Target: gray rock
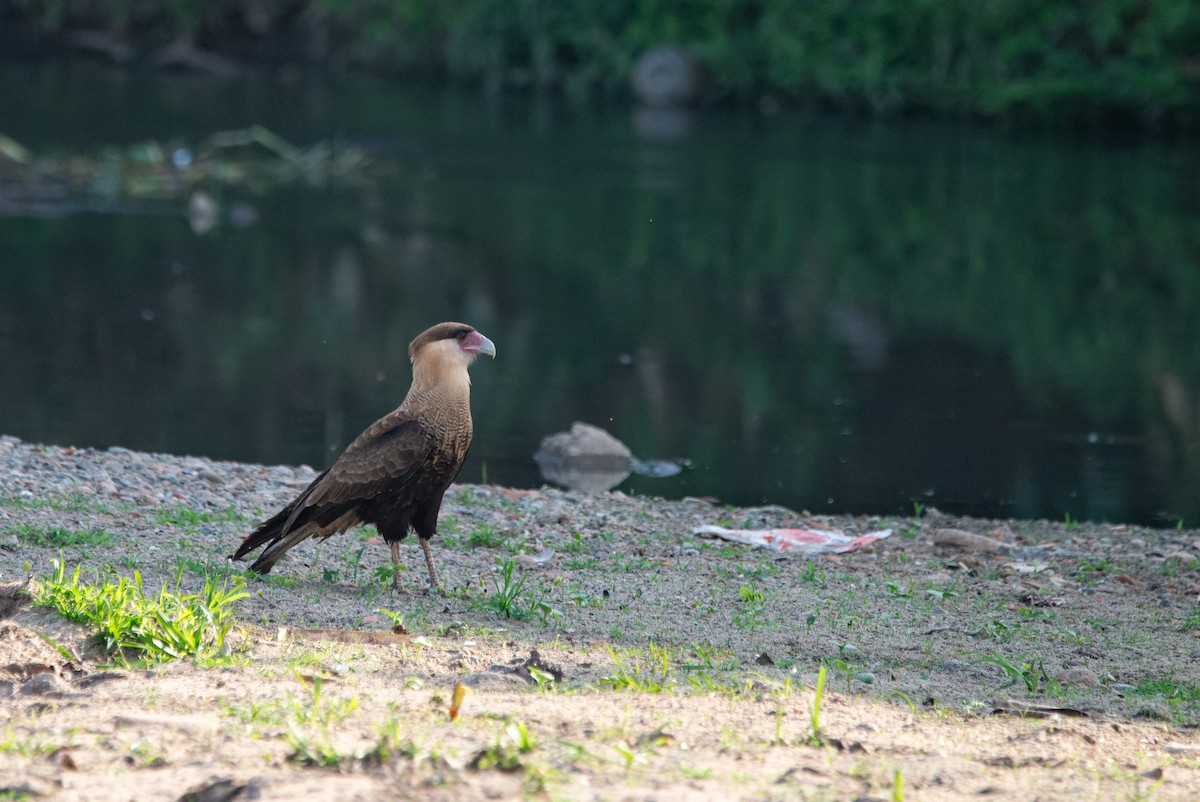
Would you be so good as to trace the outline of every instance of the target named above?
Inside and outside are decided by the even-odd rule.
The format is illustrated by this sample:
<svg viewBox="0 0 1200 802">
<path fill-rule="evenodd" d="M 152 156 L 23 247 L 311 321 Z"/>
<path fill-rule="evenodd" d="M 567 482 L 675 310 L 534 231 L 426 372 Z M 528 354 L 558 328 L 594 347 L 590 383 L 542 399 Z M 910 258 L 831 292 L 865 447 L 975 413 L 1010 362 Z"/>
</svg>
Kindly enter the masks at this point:
<svg viewBox="0 0 1200 802">
<path fill-rule="evenodd" d="M 58 695 L 64 693 L 66 689 L 65 683 L 55 674 L 44 672 L 35 675 L 22 684 L 19 693 L 23 695 Z"/>
<path fill-rule="evenodd" d="M 99 672 L 84 676 L 75 682 L 75 686 L 79 688 L 85 688 L 89 687 L 113 680 L 124 679 L 128 676 L 121 671 L 113 670 Z"/>
<path fill-rule="evenodd" d="M 544 479 L 584 493 L 599 493 L 613 488 L 630 475 L 634 462 L 632 452 L 622 443 L 603 429 L 582 422 L 574 422 L 569 432 L 561 432 L 546 436 L 534 456 Z"/>
<path fill-rule="evenodd" d="M 1072 667 L 1059 672 L 1054 678 L 1063 685 L 1070 685 L 1088 687 L 1099 687 L 1101 683 L 1100 679 L 1094 672 L 1089 669 L 1081 667 Z"/>
<path fill-rule="evenodd" d="M 463 684 L 475 690 L 511 691 L 528 687 L 526 680 L 517 674 L 509 672 L 488 671 L 469 676 L 461 680 Z"/>
<path fill-rule="evenodd" d="M 933 542 L 935 546 L 948 547 L 955 547 L 978 553 L 998 553 L 1005 549 L 1005 545 L 999 541 L 989 537 L 957 529 L 945 528 L 934 531 Z"/>
</svg>

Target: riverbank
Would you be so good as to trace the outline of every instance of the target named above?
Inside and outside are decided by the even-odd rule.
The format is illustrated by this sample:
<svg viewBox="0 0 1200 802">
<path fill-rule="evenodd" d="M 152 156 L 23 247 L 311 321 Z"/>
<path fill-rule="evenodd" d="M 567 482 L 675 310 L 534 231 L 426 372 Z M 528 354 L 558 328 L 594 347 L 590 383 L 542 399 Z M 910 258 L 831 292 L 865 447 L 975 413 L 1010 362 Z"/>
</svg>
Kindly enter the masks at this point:
<svg viewBox="0 0 1200 802">
<path fill-rule="evenodd" d="M 1024 5 L 959 2 L 914 5 L 893 0 L 838 1 L 803 6 L 722 0 L 701 4 L 513 4 L 484 0 L 394 6 L 361 0 L 317 0 L 301 3 L 262 2 L 240 8 L 167 4 L 83 5 L 54 0 L 36 4 L 0 0 L 4 48 L 12 54 L 74 51 L 123 66 L 200 72 L 225 80 L 267 74 L 293 81 L 305 73 L 351 69 L 382 75 L 467 82 L 494 88 L 556 92 L 576 100 L 627 95 L 640 58 L 659 47 L 671 46 L 696 66 L 681 96 L 771 110 L 795 106 L 881 118 L 915 113 L 1046 126 L 1083 126 L 1101 129 L 1196 130 L 1200 76 L 1193 45 L 1200 11 L 1160 3 L 1132 9 L 1117 0 L 1101 0 L 1084 10 L 1064 0 L 1043 2 L 1032 15 Z M 673 70 L 659 65 L 660 81 Z"/>
<path fill-rule="evenodd" d="M 732 508 L 707 502 L 460 485 L 448 493 L 435 549 L 447 596 L 393 595 L 386 587 L 387 549 L 364 530 L 298 548 L 266 579 L 252 579 L 223 559 L 255 522 L 288 500 L 314 476 L 312 469 L 215 462 L 198 458 L 34 445 L 0 437 L 0 582 L 47 575 L 56 557 L 90 581 L 139 573 L 148 594 L 164 584 L 194 593 L 209 578 L 246 582 L 251 595 L 233 605 L 238 624 L 228 655 L 209 668 L 187 661 L 107 672 L 84 631 L 12 594 L 2 635 L 15 658 L 4 667 L 6 732 L 0 732 L 0 791 L 65 799 L 123 799 L 134 782 L 142 795 L 172 798 L 191 788 L 267 788 L 272 796 L 467 799 L 547 794 L 552 799 L 647 798 L 897 797 L 896 784 L 921 801 L 988 793 L 992 799 L 1130 798 L 1191 799 L 1200 785 L 1200 532 L 1086 523 L 963 519 L 928 510 L 921 518 L 816 517 L 778 507 Z M 893 536 L 853 553 L 807 560 L 698 536 L 695 529 L 713 525 L 751 529 L 800 525 L 834 528 L 853 535 L 890 527 Z M 818 668 L 827 672 L 818 739 L 811 738 Z M 447 714 L 456 681 L 472 689 L 455 722 Z M 405 544 L 411 585 L 423 575 L 416 544 Z M 70 660 L 33 631 L 37 630 L 73 654 Z"/>
</svg>

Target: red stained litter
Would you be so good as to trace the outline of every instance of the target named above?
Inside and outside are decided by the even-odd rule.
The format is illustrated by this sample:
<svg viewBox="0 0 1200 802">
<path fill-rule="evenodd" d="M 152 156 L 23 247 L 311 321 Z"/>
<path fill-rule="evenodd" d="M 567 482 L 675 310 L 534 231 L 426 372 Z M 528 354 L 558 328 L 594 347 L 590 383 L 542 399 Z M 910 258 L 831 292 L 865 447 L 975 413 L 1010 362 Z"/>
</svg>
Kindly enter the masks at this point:
<svg viewBox="0 0 1200 802">
<path fill-rule="evenodd" d="M 712 525 L 695 528 L 692 534 L 713 536 L 726 540 L 747 544 L 783 553 L 795 552 L 810 556 L 825 553 L 843 553 L 856 551 L 879 540 L 889 537 L 892 533 L 892 529 L 878 530 L 856 537 L 847 535 L 835 530 L 822 530 L 803 528 L 785 528 L 754 530 L 733 529 Z"/>
</svg>

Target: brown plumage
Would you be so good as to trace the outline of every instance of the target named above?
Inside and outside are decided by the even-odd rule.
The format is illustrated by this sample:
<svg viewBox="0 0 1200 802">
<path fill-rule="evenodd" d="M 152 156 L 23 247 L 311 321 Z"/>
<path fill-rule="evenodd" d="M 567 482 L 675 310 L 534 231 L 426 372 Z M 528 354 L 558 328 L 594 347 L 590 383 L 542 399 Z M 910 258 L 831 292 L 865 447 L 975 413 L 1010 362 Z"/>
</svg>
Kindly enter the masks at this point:
<svg viewBox="0 0 1200 802">
<path fill-rule="evenodd" d="M 345 449 L 335 462 L 290 503 L 246 537 L 231 559 L 239 560 L 258 547 L 267 544 L 250 569 L 265 574 L 294 546 L 309 538 L 323 539 L 363 523 L 374 524 L 391 549 L 394 587 L 401 590 L 399 544 L 411 528 L 416 531 L 428 569 L 431 589 L 439 587 L 429 542 L 435 531 L 443 495 L 460 470 L 472 439 L 468 367 L 479 354 L 496 355 L 492 342 L 466 324 L 447 322 L 433 326 L 414 339 L 408 349 L 413 368 L 413 382 L 401 406 L 372 424 Z"/>
</svg>

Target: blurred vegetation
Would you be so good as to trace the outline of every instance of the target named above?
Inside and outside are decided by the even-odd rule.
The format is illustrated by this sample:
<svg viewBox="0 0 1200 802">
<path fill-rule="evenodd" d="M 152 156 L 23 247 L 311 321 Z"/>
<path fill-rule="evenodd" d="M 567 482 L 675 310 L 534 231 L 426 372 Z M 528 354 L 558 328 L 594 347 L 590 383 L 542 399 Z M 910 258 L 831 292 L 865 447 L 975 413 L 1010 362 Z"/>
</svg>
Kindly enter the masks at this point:
<svg viewBox="0 0 1200 802">
<path fill-rule="evenodd" d="M 1067 0 L 810 0 L 603 0 L 259 0 L 253 3 L 144 0 L 102 3 L 92 0 L 0 0 L 0 29 L 30 52 L 46 40 L 97 51 L 117 60 L 163 63 L 162 49 L 181 42 L 254 65 L 356 66 L 387 74 L 453 77 L 502 86 L 555 88 L 577 97 L 624 93 L 636 58 L 661 43 L 681 46 L 696 56 L 708 75 L 708 100 L 729 100 L 763 106 L 816 105 L 877 116 L 921 112 L 1055 124 L 1101 123 L 1196 130 L 1200 123 L 1200 4 L 1175 0 L 1098 0 L 1084 4 Z"/>
</svg>

